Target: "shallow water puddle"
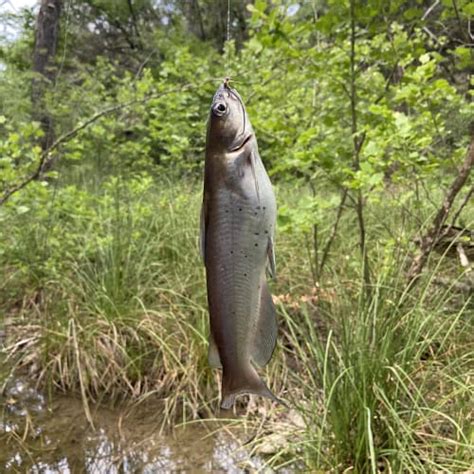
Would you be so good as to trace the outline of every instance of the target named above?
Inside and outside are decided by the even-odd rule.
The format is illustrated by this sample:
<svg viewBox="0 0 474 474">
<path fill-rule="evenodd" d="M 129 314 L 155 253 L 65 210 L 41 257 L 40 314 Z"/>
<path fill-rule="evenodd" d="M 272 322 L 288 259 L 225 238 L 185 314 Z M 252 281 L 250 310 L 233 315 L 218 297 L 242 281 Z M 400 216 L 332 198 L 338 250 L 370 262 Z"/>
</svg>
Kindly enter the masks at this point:
<svg viewBox="0 0 474 474">
<path fill-rule="evenodd" d="M 58 397 L 52 404 L 48 404 L 43 396 L 23 380 L 19 379 L 8 384 L 0 400 L 0 472 L 65 473 L 145 473 L 190 471 L 197 472 L 224 472 L 237 473 L 260 471 L 265 465 L 263 458 L 251 454 L 251 450 L 242 440 L 251 438 L 248 431 L 239 441 L 235 429 L 225 430 L 225 423 L 218 421 L 188 424 L 184 427 L 178 427 L 170 435 L 160 434 L 160 413 L 157 406 L 137 407 L 130 411 L 91 407 L 94 430 L 88 423 L 80 400 L 68 397 Z"/>
</svg>

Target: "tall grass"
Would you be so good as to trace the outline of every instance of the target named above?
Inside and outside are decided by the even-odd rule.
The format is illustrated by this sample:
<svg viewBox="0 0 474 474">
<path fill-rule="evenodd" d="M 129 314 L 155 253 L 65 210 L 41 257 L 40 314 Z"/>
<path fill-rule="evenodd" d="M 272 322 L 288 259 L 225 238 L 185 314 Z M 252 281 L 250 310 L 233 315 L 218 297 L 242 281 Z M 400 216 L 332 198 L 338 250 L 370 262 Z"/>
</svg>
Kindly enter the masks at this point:
<svg viewBox="0 0 474 474">
<path fill-rule="evenodd" d="M 434 276 L 444 272 L 454 284 L 460 272 L 448 258 L 434 258 L 424 278 L 414 290 L 407 289 L 404 272 L 408 243 L 418 223 L 398 217 L 396 204 L 376 203 L 368 205 L 368 227 L 372 241 L 382 243 L 371 249 L 372 284 L 368 292 L 364 285 L 353 217 L 349 211 L 342 217 L 339 237 L 333 244 L 329 266 L 318 287 L 311 271 L 311 252 L 306 231 L 284 222 L 277 237 L 278 280 L 272 284 L 280 316 L 281 342 L 265 379 L 303 416 L 305 428 L 268 462 L 276 466 L 299 460 L 309 469 L 364 472 L 423 472 L 467 470 L 473 457 L 472 402 L 474 357 L 472 300 L 456 293 L 454 286 L 436 287 Z M 8 276 L 0 285 L 0 307 L 7 316 L 7 356 L 17 370 L 27 370 L 42 386 L 80 394 L 90 419 L 90 402 L 132 399 L 140 402 L 152 396 L 163 400 L 162 427 L 172 425 L 179 414 L 185 419 L 215 415 L 220 377 L 207 366 L 208 320 L 203 267 L 198 257 L 197 243 L 200 188 L 183 182 L 154 184 L 150 179 L 102 182 L 94 191 L 67 186 L 59 190 L 53 202 L 31 209 L 22 216 L 11 213 L 9 231 L 1 230 L 6 246 L 0 261 Z M 302 191 L 281 187 L 279 199 L 290 207 L 300 199 Z M 330 212 L 320 226 L 320 239 L 329 235 L 332 223 Z M 420 220 L 427 219 L 427 209 L 420 209 Z"/>
<path fill-rule="evenodd" d="M 472 309 L 468 300 L 461 305 L 453 303 L 451 287 L 442 292 L 432 287 L 429 277 L 420 290 L 412 294 L 400 276 L 401 262 L 394 260 L 376 272 L 377 278 L 367 299 L 362 280 L 348 287 L 347 281 L 334 281 L 337 297 L 331 302 L 319 302 L 316 318 L 326 322 L 328 335 L 324 338 L 315 325 L 315 315 L 303 308 L 297 319 L 282 308 L 286 324 L 291 357 L 298 361 L 298 381 L 303 388 L 303 396 L 295 401 L 305 418 L 307 428 L 302 448 L 306 464 L 314 468 L 329 467 L 338 471 L 349 467 L 356 472 L 378 472 L 382 469 L 392 472 L 428 472 L 469 469 L 474 453 L 472 442 L 472 403 L 474 364 L 474 342 L 472 338 Z"/>
<path fill-rule="evenodd" d="M 9 328 L 11 343 L 9 357 L 17 366 L 33 370 L 40 383 L 69 392 L 77 392 L 82 395 L 86 410 L 89 401 L 139 399 L 153 394 L 163 400 L 170 422 L 179 410 L 193 413 L 215 399 L 217 394 L 215 376 L 207 366 L 207 343 L 208 323 L 203 268 L 198 256 L 197 241 L 199 202 L 191 203 L 167 183 L 161 184 L 159 192 L 150 182 L 144 184 L 112 182 L 105 187 L 99 200 L 95 195 L 80 205 L 88 206 L 87 217 L 82 219 L 65 211 L 68 206 L 59 206 L 55 212 L 62 215 L 48 216 L 57 226 L 41 230 L 49 233 L 48 241 L 64 238 L 64 245 L 49 251 L 57 253 L 38 263 L 33 256 L 24 283 L 41 280 L 41 297 L 36 305 L 24 303 L 16 324 Z M 29 244 L 37 248 L 44 237 L 33 224 L 21 237 L 25 246 Z M 32 337 L 27 344 L 19 343 L 27 331 Z M 68 199 L 78 199 L 75 191 Z M 62 226 L 56 224 L 61 218 Z"/>
</svg>

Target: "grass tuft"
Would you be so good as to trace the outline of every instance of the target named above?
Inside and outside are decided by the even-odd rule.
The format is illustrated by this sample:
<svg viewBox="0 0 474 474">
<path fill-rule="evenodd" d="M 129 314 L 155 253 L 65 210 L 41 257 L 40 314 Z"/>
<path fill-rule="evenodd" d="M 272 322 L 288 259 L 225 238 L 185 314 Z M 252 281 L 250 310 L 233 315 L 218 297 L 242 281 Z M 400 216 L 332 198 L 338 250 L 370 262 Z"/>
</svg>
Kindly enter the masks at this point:
<svg viewBox="0 0 474 474">
<path fill-rule="evenodd" d="M 450 292 L 437 292 L 428 279 L 423 288 L 415 294 L 407 293 L 397 272 L 401 265 L 395 261 L 379 273 L 367 299 L 362 280 L 357 287 L 336 281 L 338 299 L 329 304 L 321 303 L 318 308 L 320 320 L 325 319 L 330 328 L 325 338 L 316 327 L 314 316 L 304 307 L 297 320 L 282 308 L 292 357 L 298 360 L 299 373 L 297 380 L 304 386 L 303 397 L 294 400 L 306 419 L 306 433 L 303 452 L 306 464 L 315 468 L 326 466 L 336 469 L 351 467 L 357 472 L 378 472 L 383 467 L 392 471 L 431 472 L 446 469 L 468 469 L 474 453 L 466 403 L 472 391 L 472 369 L 466 371 L 466 364 L 474 365 L 474 346 L 470 337 L 473 325 L 468 316 L 469 300 L 459 308 L 450 305 Z"/>
</svg>

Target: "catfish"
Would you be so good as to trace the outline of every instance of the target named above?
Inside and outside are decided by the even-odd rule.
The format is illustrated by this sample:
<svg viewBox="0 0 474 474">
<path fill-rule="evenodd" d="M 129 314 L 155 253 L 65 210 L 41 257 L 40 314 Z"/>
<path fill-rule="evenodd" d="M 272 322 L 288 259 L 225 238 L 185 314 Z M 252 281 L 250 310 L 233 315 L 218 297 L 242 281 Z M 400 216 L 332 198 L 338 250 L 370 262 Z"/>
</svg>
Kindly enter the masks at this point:
<svg viewBox="0 0 474 474">
<path fill-rule="evenodd" d="M 257 372 L 256 367 L 263 367 L 270 361 L 276 344 L 277 334 L 276 312 L 267 282 L 266 272 L 275 277 L 274 238 L 277 210 L 275 197 L 271 183 L 258 151 L 257 141 L 242 99 L 236 90 L 230 87 L 227 80 L 218 88 L 212 101 L 208 123 L 206 144 L 203 201 L 201 213 L 200 247 L 205 266 L 210 320 L 210 331 L 208 360 L 211 367 L 222 368 L 221 408 L 228 409 L 232 407 L 237 396 L 245 394 L 256 394 L 283 403 L 270 390 Z"/>
</svg>

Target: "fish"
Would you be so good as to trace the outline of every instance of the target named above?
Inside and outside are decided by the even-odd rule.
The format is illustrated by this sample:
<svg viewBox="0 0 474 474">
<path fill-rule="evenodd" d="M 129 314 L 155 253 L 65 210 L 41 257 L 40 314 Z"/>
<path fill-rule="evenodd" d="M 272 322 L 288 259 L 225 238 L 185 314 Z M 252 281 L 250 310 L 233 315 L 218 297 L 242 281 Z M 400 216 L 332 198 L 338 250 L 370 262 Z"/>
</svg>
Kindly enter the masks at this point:
<svg viewBox="0 0 474 474">
<path fill-rule="evenodd" d="M 274 351 L 277 337 L 277 325 L 276 312 L 265 274 L 275 277 L 275 263 L 274 240 L 277 210 L 276 201 L 271 182 L 259 154 L 257 140 L 242 99 L 236 90 L 226 80 L 217 90 L 212 101 L 208 122 L 205 155 L 203 199 L 200 222 L 200 250 L 205 264 L 210 326 L 208 361 L 211 368 L 222 368 L 221 409 L 231 409 L 238 395 L 255 394 L 283 404 L 270 390 L 255 369 L 267 365 Z"/>
</svg>

